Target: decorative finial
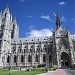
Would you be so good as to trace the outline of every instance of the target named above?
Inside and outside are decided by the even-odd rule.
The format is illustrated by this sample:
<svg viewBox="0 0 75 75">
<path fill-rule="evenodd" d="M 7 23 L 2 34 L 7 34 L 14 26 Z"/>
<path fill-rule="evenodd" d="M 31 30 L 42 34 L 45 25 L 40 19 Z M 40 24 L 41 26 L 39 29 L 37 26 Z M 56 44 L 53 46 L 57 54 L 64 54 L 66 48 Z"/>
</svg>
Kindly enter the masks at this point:
<svg viewBox="0 0 75 75">
<path fill-rule="evenodd" d="M 4 17 L 7 13 L 10 14 L 9 7 L 9 2 L 8 2 L 4 11 L 3 12 Z"/>
<path fill-rule="evenodd" d="M 16 21 L 16 16 L 15 14 L 14 21 Z"/>
<path fill-rule="evenodd" d="M 6 6 L 7 9 L 9 9 L 9 0 Z"/>
<path fill-rule="evenodd" d="M 61 25 L 62 23 L 60 17 L 59 18 L 59 14 L 57 10 L 56 19 L 56 23 L 57 29 L 62 26 Z"/>
<path fill-rule="evenodd" d="M 56 15 L 58 18 L 60 14 L 58 10 L 56 11 Z"/>
</svg>

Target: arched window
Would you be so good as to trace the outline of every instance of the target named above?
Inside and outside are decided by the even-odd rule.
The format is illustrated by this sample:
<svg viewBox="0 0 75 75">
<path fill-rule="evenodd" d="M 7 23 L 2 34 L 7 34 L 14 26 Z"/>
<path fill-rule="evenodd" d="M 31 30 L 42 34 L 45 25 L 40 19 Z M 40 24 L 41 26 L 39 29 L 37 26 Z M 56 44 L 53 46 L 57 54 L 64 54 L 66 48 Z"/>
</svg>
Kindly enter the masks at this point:
<svg viewBox="0 0 75 75">
<path fill-rule="evenodd" d="M 60 50 L 63 45 L 66 49 L 68 46 L 68 44 L 66 40 L 62 39 L 59 41 L 59 49 L 60 47 Z"/>
<path fill-rule="evenodd" d="M 18 52 L 21 52 L 22 51 L 22 47 L 20 45 L 18 48 Z"/>
<path fill-rule="evenodd" d="M 13 53 L 17 52 L 16 51 L 16 46 L 13 46 Z"/>
<path fill-rule="evenodd" d="M 40 52 L 40 45 L 38 45 L 37 48 L 36 52 Z"/>
<path fill-rule="evenodd" d="M 46 62 L 46 55 L 44 53 L 43 58 L 43 62 Z"/>
<path fill-rule="evenodd" d="M 32 56 L 30 55 L 28 55 L 28 62 L 31 62 L 32 60 Z"/>
<path fill-rule="evenodd" d="M 26 49 L 24 49 L 24 53 L 26 53 Z"/>
<path fill-rule="evenodd" d="M 14 55 L 14 63 L 16 63 L 17 59 L 16 55 Z"/>
<path fill-rule="evenodd" d="M 25 61 L 24 60 L 24 56 L 22 54 L 21 56 L 21 62 Z"/>
<path fill-rule="evenodd" d="M 7 61 L 8 64 L 10 59 L 9 55 L 8 54 Z"/>
<path fill-rule="evenodd" d="M 43 46 L 43 50 L 44 52 L 48 50 L 46 49 L 48 48 L 46 44 Z"/>
<path fill-rule="evenodd" d="M 35 62 L 38 62 L 38 55 L 36 53 Z"/>
<path fill-rule="evenodd" d="M 32 52 L 32 48 L 31 47 L 30 52 Z"/>
</svg>

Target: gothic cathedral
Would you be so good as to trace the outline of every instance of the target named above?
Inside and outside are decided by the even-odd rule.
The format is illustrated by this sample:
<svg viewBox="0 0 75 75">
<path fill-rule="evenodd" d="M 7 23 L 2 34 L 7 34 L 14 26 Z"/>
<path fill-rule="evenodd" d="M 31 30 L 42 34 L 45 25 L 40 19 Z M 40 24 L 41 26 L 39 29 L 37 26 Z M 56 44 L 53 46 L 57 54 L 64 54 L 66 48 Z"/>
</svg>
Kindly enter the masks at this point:
<svg viewBox="0 0 75 75">
<path fill-rule="evenodd" d="M 70 31 L 66 29 L 66 30 L 62 28 L 62 24 L 61 20 L 59 16 L 59 14 L 57 14 L 56 19 L 56 30 L 54 30 L 52 36 L 48 37 L 44 37 L 40 38 L 41 37 L 27 38 L 19 38 L 19 28 L 17 24 L 16 17 L 12 22 L 12 16 L 9 10 L 8 6 L 7 6 L 2 14 L 2 12 L 0 12 L 0 67 L 31 67 L 45 64 L 49 66 L 49 67 L 53 67 L 53 66 L 57 65 L 57 67 L 61 67 L 65 66 L 66 67 L 71 67 L 74 63 L 75 65 L 75 38 L 74 40 L 73 35 L 71 35 Z"/>
</svg>

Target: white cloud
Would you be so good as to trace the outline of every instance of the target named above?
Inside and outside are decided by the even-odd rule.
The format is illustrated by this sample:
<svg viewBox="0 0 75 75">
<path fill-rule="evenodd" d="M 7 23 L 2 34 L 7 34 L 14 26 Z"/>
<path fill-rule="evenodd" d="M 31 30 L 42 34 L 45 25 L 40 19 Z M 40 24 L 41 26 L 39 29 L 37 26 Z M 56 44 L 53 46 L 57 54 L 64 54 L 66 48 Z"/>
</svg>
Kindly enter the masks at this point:
<svg viewBox="0 0 75 75">
<path fill-rule="evenodd" d="M 32 18 L 34 16 L 29 16 L 31 15 L 27 16 L 28 18 Z"/>
<path fill-rule="evenodd" d="M 54 12 L 53 13 L 53 14 L 56 18 L 56 13 Z"/>
<path fill-rule="evenodd" d="M 73 34 L 69 37 L 72 37 L 70 38 L 75 40 L 75 34 Z"/>
<path fill-rule="evenodd" d="M 59 5 L 63 5 L 67 4 L 63 1 L 59 3 Z"/>
<path fill-rule="evenodd" d="M 34 29 L 36 30 L 32 30 L 28 33 L 26 33 L 27 35 L 27 37 L 43 37 L 48 36 L 52 36 L 52 31 L 50 29 L 46 29 L 38 30 Z"/>
<path fill-rule="evenodd" d="M 62 15 L 61 21 L 64 22 L 66 21 L 65 17 L 63 16 Z"/>
<path fill-rule="evenodd" d="M 50 17 L 49 15 L 44 16 L 44 15 L 39 18 L 42 18 L 48 20 L 51 22 L 54 22 Z"/>
</svg>

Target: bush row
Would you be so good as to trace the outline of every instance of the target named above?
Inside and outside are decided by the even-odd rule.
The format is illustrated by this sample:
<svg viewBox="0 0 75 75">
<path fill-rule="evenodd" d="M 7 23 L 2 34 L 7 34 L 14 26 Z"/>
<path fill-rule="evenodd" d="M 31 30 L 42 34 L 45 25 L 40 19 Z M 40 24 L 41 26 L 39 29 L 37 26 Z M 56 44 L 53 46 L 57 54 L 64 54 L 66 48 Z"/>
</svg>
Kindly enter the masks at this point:
<svg viewBox="0 0 75 75">
<path fill-rule="evenodd" d="M 35 68 L 31 69 L 27 69 L 27 71 L 46 71 L 46 69 L 44 68 Z M 57 69 L 54 68 L 47 68 L 48 71 L 53 71 Z"/>
</svg>

